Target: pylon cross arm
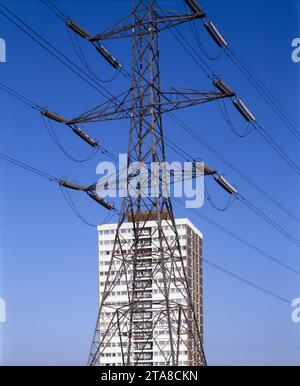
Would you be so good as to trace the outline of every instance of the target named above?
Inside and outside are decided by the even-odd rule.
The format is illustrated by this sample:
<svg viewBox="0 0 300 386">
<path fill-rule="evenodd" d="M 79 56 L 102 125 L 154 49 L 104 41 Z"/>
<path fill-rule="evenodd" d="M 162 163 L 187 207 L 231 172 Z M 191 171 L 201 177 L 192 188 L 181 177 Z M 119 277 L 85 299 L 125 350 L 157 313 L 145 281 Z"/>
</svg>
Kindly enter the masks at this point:
<svg viewBox="0 0 300 386">
<path fill-rule="evenodd" d="M 143 93 L 144 99 L 145 101 L 141 107 L 144 110 L 143 117 L 151 115 L 151 109 L 158 110 L 158 108 L 161 114 L 169 112 L 202 104 L 222 99 L 231 97 L 231 94 L 214 91 L 205 91 L 193 89 L 183 89 L 171 87 L 167 88 L 162 88 L 159 90 L 161 98 L 151 103 L 147 103 L 148 99 L 149 89 L 145 89 Z M 70 122 L 73 124 L 93 122 L 98 122 L 114 120 L 129 119 L 134 117 L 139 118 L 140 114 L 138 110 L 133 111 L 131 104 L 132 98 L 130 94 L 124 99 L 113 99 L 100 105 L 74 118 Z"/>
<path fill-rule="evenodd" d="M 132 23 L 126 24 L 123 20 L 114 25 L 112 29 L 109 29 L 89 39 L 92 42 L 96 42 L 113 39 L 126 38 L 131 38 L 134 34 L 135 28 L 143 26 L 142 35 L 149 35 L 149 20 L 143 19 Z M 157 32 L 172 28 L 184 23 L 190 22 L 194 20 L 199 19 L 199 15 L 195 14 L 185 13 L 177 11 L 163 11 L 157 10 L 157 16 L 151 20 L 151 24 L 155 26 Z M 128 20 L 126 18 L 125 22 Z"/>
</svg>

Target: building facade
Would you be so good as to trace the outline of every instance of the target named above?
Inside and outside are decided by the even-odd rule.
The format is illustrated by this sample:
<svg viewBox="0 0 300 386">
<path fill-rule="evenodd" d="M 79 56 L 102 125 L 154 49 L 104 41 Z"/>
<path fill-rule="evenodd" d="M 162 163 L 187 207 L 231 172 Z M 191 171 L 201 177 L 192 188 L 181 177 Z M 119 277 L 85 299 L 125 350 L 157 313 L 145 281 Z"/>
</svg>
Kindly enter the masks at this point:
<svg viewBox="0 0 300 386">
<path fill-rule="evenodd" d="M 106 350 L 100 354 L 100 366 L 110 365 L 121 366 L 126 364 L 127 337 L 129 333 L 133 336 L 131 354 L 131 362 L 139 366 L 163 366 L 170 365 L 170 350 L 169 325 L 167 321 L 166 313 L 160 307 L 163 297 L 164 280 L 159 266 L 154 263 L 159 244 L 158 236 L 155 231 L 157 225 L 155 221 L 147 221 L 140 236 L 141 257 L 134 270 L 130 264 L 125 275 L 120 273 L 122 260 L 111 261 L 117 227 L 117 224 L 107 224 L 98 226 L 99 259 L 99 299 L 100 305 L 104 294 L 109 287 L 109 301 L 112 307 L 105 307 L 101 310 L 99 331 L 107 329 L 107 322 L 112 320 L 112 313 L 119 313 L 123 305 L 128 304 L 128 298 L 134 299 L 134 311 L 133 330 L 128 331 L 126 319 L 122 319 L 118 329 L 119 333 L 106 336 L 105 340 Z M 188 219 L 176 219 L 176 225 L 185 269 L 183 270 L 182 263 L 176 265 L 166 262 L 166 269 L 172 269 L 175 276 L 186 275 L 191 295 L 198 330 L 203 341 L 203 295 L 202 234 Z M 183 310 L 187 300 L 182 287 L 175 279 L 170 281 L 168 290 L 172 313 L 174 322 L 172 327 L 179 337 L 175 343 L 178 365 L 186 366 L 195 364 L 195 351 L 192 344 L 191 334 L 196 334 L 188 328 L 184 318 L 178 315 L 179 310 Z M 126 247 L 133 244 L 133 226 L 131 222 L 124 223 L 120 229 L 124 244 L 120 247 L 126 254 Z M 174 232 L 169 225 L 168 221 L 164 220 L 162 225 L 166 238 L 163 243 L 172 242 L 175 238 Z M 135 274 L 135 288 L 133 289 L 130 284 Z M 110 279 L 107 284 L 108 274 Z M 120 317 L 116 314 L 116 320 Z"/>
</svg>

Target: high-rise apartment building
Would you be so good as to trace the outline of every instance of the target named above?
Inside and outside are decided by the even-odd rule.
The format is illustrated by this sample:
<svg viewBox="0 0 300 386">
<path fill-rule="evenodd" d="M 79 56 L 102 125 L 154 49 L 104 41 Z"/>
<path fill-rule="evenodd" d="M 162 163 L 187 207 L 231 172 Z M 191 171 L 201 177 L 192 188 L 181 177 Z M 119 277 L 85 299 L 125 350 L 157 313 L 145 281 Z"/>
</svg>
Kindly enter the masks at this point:
<svg viewBox="0 0 300 386">
<path fill-rule="evenodd" d="M 133 299 L 134 312 L 131 330 L 127 329 L 130 321 L 123 318 L 118 328 L 118 333 L 104 336 L 106 351 L 100 352 L 100 366 L 112 365 L 121 366 L 125 364 L 128 334 L 132 334 L 130 351 L 132 356 L 131 361 L 140 366 L 164 366 L 170 364 L 170 345 L 169 326 L 165 310 L 161 309 L 162 292 L 167 289 L 170 302 L 171 314 L 176 308 L 176 322 L 171 320 L 171 330 L 176 331 L 176 336 L 181 336 L 175 344 L 178 365 L 186 366 L 195 364 L 195 352 L 193 344 L 192 334 L 197 335 L 187 325 L 185 318 L 178 316 L 178 312 L 184 311 L 187 300 L 178 276 L 186 275 L 191 295 L 197 327 L 203 340 L 203 281 L 202 258 L 202 233 L 187 219 L 177 219 L 176 224 L 182 253 L 183 263 L 170 264 L 166 255 L 165 269 L 171 269 L 175 272 L 168 272 L 168 277 L 177 276 L 176 280 L 164 283 L 160 265 L 155 262 L 156 256 L 166 242 L 172 245 L 175 235 L 167 220 L 163 220 L 162 225 L 166 237 L 162 245 L 156 232 L 157 222 L 149 220 L 143 226 L 143 230 L 139 237 L 138 243 L 139 249 L 138 254 L 139 258 L 135 265 L 129 264 L 125 274 L 120 274 L 126 251 L 132 244 L 134 240 L 133 223 L 129 222 L 123 223 L 120 229 L 123 242 L 119 247 L 122 251 L 123 257 L 110 263 L 118 224 L 107 224 L 98 226 L 99 258 L 99 300 L 101 304 L 103 296 L 109 285 L 109 298 L 101 312 L 99 329 L 100 333 L 108 328 L 108 323 L 112 323 L 112 313 L 115 314 L 114 324 L 118 322 L 123 305 L 128 304 L 128 299 Z M 110 280 L 106 283 L 108 271 Z M 133 276 L 135 285 L 131 286 Z"/>
</svg>

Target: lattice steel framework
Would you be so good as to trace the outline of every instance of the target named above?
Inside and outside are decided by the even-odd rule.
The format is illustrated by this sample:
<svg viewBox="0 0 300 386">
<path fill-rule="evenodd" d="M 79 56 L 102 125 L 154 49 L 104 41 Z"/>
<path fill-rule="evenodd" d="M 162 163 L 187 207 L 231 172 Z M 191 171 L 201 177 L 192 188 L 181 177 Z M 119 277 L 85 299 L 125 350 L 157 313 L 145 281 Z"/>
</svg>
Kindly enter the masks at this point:
<svg viewBox="0 0 300 386">
<path fill-rule="evenodd" d="M 195 311 L 196 307 L 182 254 L 171 202 L 165 195 L 160 184 L 156 188 L 156 197 L 144 197 L 141 193 L 139 184 L 133 186 L 129 178 L 128 184 L 129 194 L 123 200 L 113 250 L 101 299 L 98 317 L 89 358 L 89 365 L 102 365 L 102 358 L 110 347 L 113 338 L 118 337 L 123 365 L 139 365 L 149 343 L 154 344 L 157 338 L 152 332 L 158 325 L 168 333 L 170 348 L 167 355 L 162 349 L 166 366 L 178 366 L 180 346 L 189 351 L 189 364 L 198 366 L 206 365 L 199 322 Z M 132 14 L 133 22 L 125 26 L 123 21 L 105 32 L 90 40 L 97 42 L 102 40 L 127 36 L 132 36 L 132 84 L 129 92 L 125 93 L 122 104 L 110 101 L 105 107 L 101 106 L 73 120 L 72 123 L 110 119 L 109 117 L 130 118 L 130 133 L 128 153 L 128 172 L 137 169 L 137 163 L 149 165 L 153 162 L 162 162 L 166 161 L 162 119 L 163 112 L 181 107 L 185 107 L 231 95 L 224 93 L 208 92 L 202 94 L 194 90 L 181 91 L 172 88 L 172 93 L 177 95 L 175 101 L 161 89 L 160 81 L 159 31 L 195 19 L 198 15 L 190 14 L 159 16 L 157 0 L 144 0 L 137 3 Z M 120 282 L 126 282 L 127 300 L 122 302 L 111 294 Z M 126 241 L 121 231 L 123 223 L 132 222 L 133 242 Z M 156 224 L 151 229 L 150 239 L 159 241 L 147 245 L 144 236 L 147 231 L 147 223 L 150 219 Z M 170 288 L 177 288 L 185 301 L 179 303 L 170 297 Z M 159 300 L 155 300 L 151 295 L 151 289 L 154 285 L 160 290 Z M 171 239 L 165 235 L 163 223 L 168 225 L 174 235 Z"/>
</svg>

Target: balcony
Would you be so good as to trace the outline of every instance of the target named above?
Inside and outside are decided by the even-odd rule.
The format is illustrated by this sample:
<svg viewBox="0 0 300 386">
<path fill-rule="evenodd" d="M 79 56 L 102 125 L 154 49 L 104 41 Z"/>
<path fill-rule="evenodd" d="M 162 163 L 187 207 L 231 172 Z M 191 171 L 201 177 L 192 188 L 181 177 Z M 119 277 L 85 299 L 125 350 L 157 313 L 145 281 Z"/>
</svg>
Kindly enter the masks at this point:
<svg viewBox="0 0 300 386">
<path fill-rule="evenodd" d="M 134 313 L 133 318 L 134 321 L 149 321 L 149 319 L 152 319 L 152 312 L 145 312 L 142 311 Z"/>
<path fill-rule="evenodd" d="M 136 283 L 136 290 L 151 288 L 152 288 L 152 280 L 143 280 Z"/>
<path fill-rule="evenodd" d="M 138 247 L 136 248 L 137 254 L 137 256 L 140 257 L 151 256 L 152 254 L 152 248 L 150 247 Z"/>
<path fill-rule="evenodd" d="M 152 298 L 152 291 L 147 290 L 143 291 L 139 290 L 134 293 L 134 301 L 147 300 Z"/>
<path fill-rule="evenodd" d="M 143 269 L 152 267 L 152 258 L 149 258 L 149 255 L 148 257 L 147 255 L 148 258 L 143 259 L 142 259 L 137 262 L 137 264 L 136 268 L 139 269 Z M 140 255 L 139 257 L 141 257 Z"/>
<path fill-rule="evenodd" d="M 135 355 L 134 358 L 135 361 L 152 361 L 153 359 L 153 354 L 151 353 L 143 353 L 139 355 Z"/>
<path fill-rule="evenodd" d="M 144 321 L 142 322 L 136 322 L 134 325 L 134 331 L 136 332 L 140 331 L 141 333 L 145 333 L 145 331 L 151 331 L 153 327 L 153 326 L 152 322 Z"/>
<path fill-rule="evenodd" d="M 135 352 L 142 351 L 152 351 L 153 349 L 153 343 L 151 342 L 147 342 L 143 343 L 135 343 L 134 346 L 134 350 Z"/>
<path fill-rule="evenodd" d="M 141 332 L 135 331 L 133 337 L 134 342 L 151 342 L 151 344 L 153 340 L 152 333 Z"/>
</svg>

